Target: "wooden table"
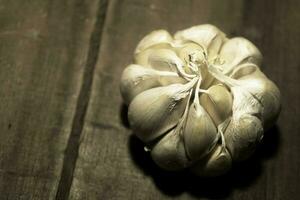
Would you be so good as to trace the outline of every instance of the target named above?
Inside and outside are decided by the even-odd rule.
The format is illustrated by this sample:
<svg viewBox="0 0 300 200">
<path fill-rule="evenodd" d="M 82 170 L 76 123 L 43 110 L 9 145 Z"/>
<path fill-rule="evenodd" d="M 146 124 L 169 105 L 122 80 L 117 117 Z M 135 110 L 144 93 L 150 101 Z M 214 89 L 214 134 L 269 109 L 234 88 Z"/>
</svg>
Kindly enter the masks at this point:
<svg viewBox="0 0 300 200">
<path fill-rule="evenodd" d="M 0 0 L 0 199 L 16 200 L 21 199 L 73 199 L 84 200 L 139 199 L 143 200 L 172 199 L 271 199 L 300 199 L 300 89 L 300 0 L 229 0 L 225 1 L 211 0 L 29 0 Z M 154 29 L 163 28 L 173 32 L 193 25 L 211 23 L 219 27 L 230 36 L 244 36 L 254 42 L 261 50 L 264 56 L 263 70 L 279 87 L 282 93 L 282 111 L 276 126 L 266 133 L 264 142 L 249 161 L 235 165 L 233 169 L 228 175 L 213 179 L 200 179 L 184 173 L 166 173 L 156 167 L 147 154 L 143 152 L 143 144 L 131 135 L 126 116 L 127 108 L 123 105 L 119 91 L 120 75 L 125 66 L 132 62 L 132 53 L 139 40 L 146 34 Z"/>
</svg>

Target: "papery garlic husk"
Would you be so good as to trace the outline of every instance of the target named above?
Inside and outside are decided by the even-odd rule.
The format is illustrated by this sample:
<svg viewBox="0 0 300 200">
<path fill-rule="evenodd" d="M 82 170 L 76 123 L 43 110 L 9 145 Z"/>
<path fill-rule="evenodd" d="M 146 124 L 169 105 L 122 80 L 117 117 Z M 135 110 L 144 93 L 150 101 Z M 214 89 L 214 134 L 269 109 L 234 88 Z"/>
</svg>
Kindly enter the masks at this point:
<svg viewBox="0 0 300 200">
<path fill-rule="evenodd" d="M 255 45 L 245 38 L 238 37 L 229 39 L 219 28 L 209 24 L 204 24 L 176 32 L 173 36 L 164 30 L 153 31 L 143 38 L 134 52 L 134 63 L 126 67 L 122 74 L 120 86 L 120 90 L 125 103 L 129 105 L 128 112 L 128 119 L 134 134 L 143 141 L 155 163 L 162 168 L 168 170 L 181 170 L 187 168 L 199 176 L 217 176 L 225 173 L 231 168 L 232 162 L 246 159 L 253 153 L 263 137 L 264 131 L 274 124 L 280 111 L 280 92 L 277 87 L 259 68 L 262 62 L 262 55 Z"/>
<path fill-rule="evenodd" d="M 224 148 L 220 145 L 217 145 L 210 154 L 203 159 L 198 161 L 193 165 L 192 164 L 191 171 L 195 174 L 201 176 L 218 176 L 224 174 L 230 169 L 232 164 L 232 160 L 230 155 L 226 148 Z"/>
</svg>

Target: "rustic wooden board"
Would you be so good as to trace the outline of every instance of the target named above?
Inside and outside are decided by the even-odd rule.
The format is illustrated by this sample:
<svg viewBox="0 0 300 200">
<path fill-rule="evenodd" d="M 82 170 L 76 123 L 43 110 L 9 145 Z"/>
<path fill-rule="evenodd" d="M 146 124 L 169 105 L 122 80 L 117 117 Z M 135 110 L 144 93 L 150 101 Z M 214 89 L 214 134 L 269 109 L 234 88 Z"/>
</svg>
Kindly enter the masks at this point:
<svg viewBox="0 0 300 200">
<path fill-rule="evenodd" d="M 0 144 L 0 199 L 55 199 L 62 171 L 65 150 L 72 127 L 73 119 L 78 115 L 76 109 L 77 102 L 87 65 L 90 46 L 90 41 L 96 18 L 98 1 L 94 0 L 85 1 L 59 0 L 31 0 L 27 1 L 19 0 L 0 0 L 0 7 Z"/>
<path fill-rule="evenodd" d="M 0 0 L 0 192 L 0 199 L 144 199 L 273 199 L 299 199 L 300 180 L 299 133 L 300 73 L 300 15 L 299 10 L 300 2 L 296 0 L 250 0 L 227 0 L 222 3 L 218 0 L 110 0 L 78 0 L 16 1 Z M 139 40 L 146 34 L 155 29 L 163 28 L 173 32 L 193 25 L 211 23 L 219 27 L 230 36 L 245 36 L 255 43 L 261 50 L 265 58 L 262 70 L 280 87 L 282 94 L 282 112 L 275 127 L 267 132 L 263 144 L 249 161 L 235 165 L 233 170 L 225 176 L 213 179 L 197 178 L 186 173 L 167 173 L 155 166 L 148 154 L 143 151 L 143 145 L 136 137 L 132 136 L 127 120 L 127 108 L 123 105 L 119 90 L 119 81 L 123 68 L 132 62 L 132 53 Z"/>
</svg>

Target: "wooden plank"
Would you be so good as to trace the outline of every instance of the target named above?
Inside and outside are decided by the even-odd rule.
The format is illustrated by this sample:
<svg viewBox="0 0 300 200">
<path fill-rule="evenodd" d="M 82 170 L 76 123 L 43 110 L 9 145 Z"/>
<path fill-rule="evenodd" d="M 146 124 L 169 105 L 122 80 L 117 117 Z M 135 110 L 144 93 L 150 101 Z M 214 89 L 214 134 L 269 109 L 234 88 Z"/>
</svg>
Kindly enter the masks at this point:
<svg viewBox="0 0 300 200">
<path fill-rule="evenodd" d="M 86 66 L 88 62 L 88 54 L 90 47 L 91 34 L 96 20 L 98 0 L 75 1 L 71 0 L 62 1 L 58 0 L 31 0 L 27 1 L 19 0 L 12 1 L 6 0 L 0 0 L 0 7 L 0 128 L 0 199 L 54 199 L 57 192 L 63 165 L 64 154 L 72 127 L 73 119 L 77 113 L 77 102 L 84 76 Z"/>
<path fill-rule="evenodd" d="M 206 183 L 202 181 L 198 188 L 198 182 L 190 180 L 184 176 L 164 173 L 155 166 L 148 155 L 144 154 L 142 144 L 136 139 L 130 136 L 131 132 L 126 125 L 126 108 L 122 106 L 122 101 L 119 92 L 119 81 L 121 73 L 125 66 L 132 62 L 132 53 L 139 40 L 146 34 L 155 29 L 164 28 L 173 32 L 190 26 L 209 22 L 215 24 L 228 33 L 237 33 L 241 26 L 243 4 L 239 1 L 228 1 L 223 7 L 219 5 L 219 1 L 210 1 L 206 0 L 198 1 L 164 1 L 158 0 L 150 1 L 128 0 L 112 0 L 109 4 L 101 45 L 100 53 L 93 80 L 92 92 L 83 130 L 79 153 L 69 199 L 171 199 L 197 198 L 197 194 L 194 195 L 190 193 L 197 193 Z M 211 189 L 210 193 L 218 192 Z"/>
</svg>

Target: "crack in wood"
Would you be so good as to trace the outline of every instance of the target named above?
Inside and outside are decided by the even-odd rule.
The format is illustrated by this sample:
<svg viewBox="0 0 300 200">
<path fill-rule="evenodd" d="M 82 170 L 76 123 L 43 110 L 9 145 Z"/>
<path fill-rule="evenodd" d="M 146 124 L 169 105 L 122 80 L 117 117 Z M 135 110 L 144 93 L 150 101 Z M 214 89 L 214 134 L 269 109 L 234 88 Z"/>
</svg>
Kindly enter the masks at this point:
<svg viewBox="0 0 300 200">
<path fill-rule="evenodd" d="M 80 143 L 80 140 L 83 129 L 85 117 L 89 102 L 95 67 L 98 57 L 98 55 L 101 43 L 101 39 L 108 6 L 108 0 L 100 0 L 97 12 L 96 21 L 94 25 L 94 29 L 92 32 L 89 47 L 87 62 L 84 70 L 83 79 L 76 107 L 75 115 L 73 119 L 71 132 L 65 152 L 62 171 L 56 195 L 56 200 L 68 199 L 73 179 L 73 175 L 76 165 Z"/>
</svg>

